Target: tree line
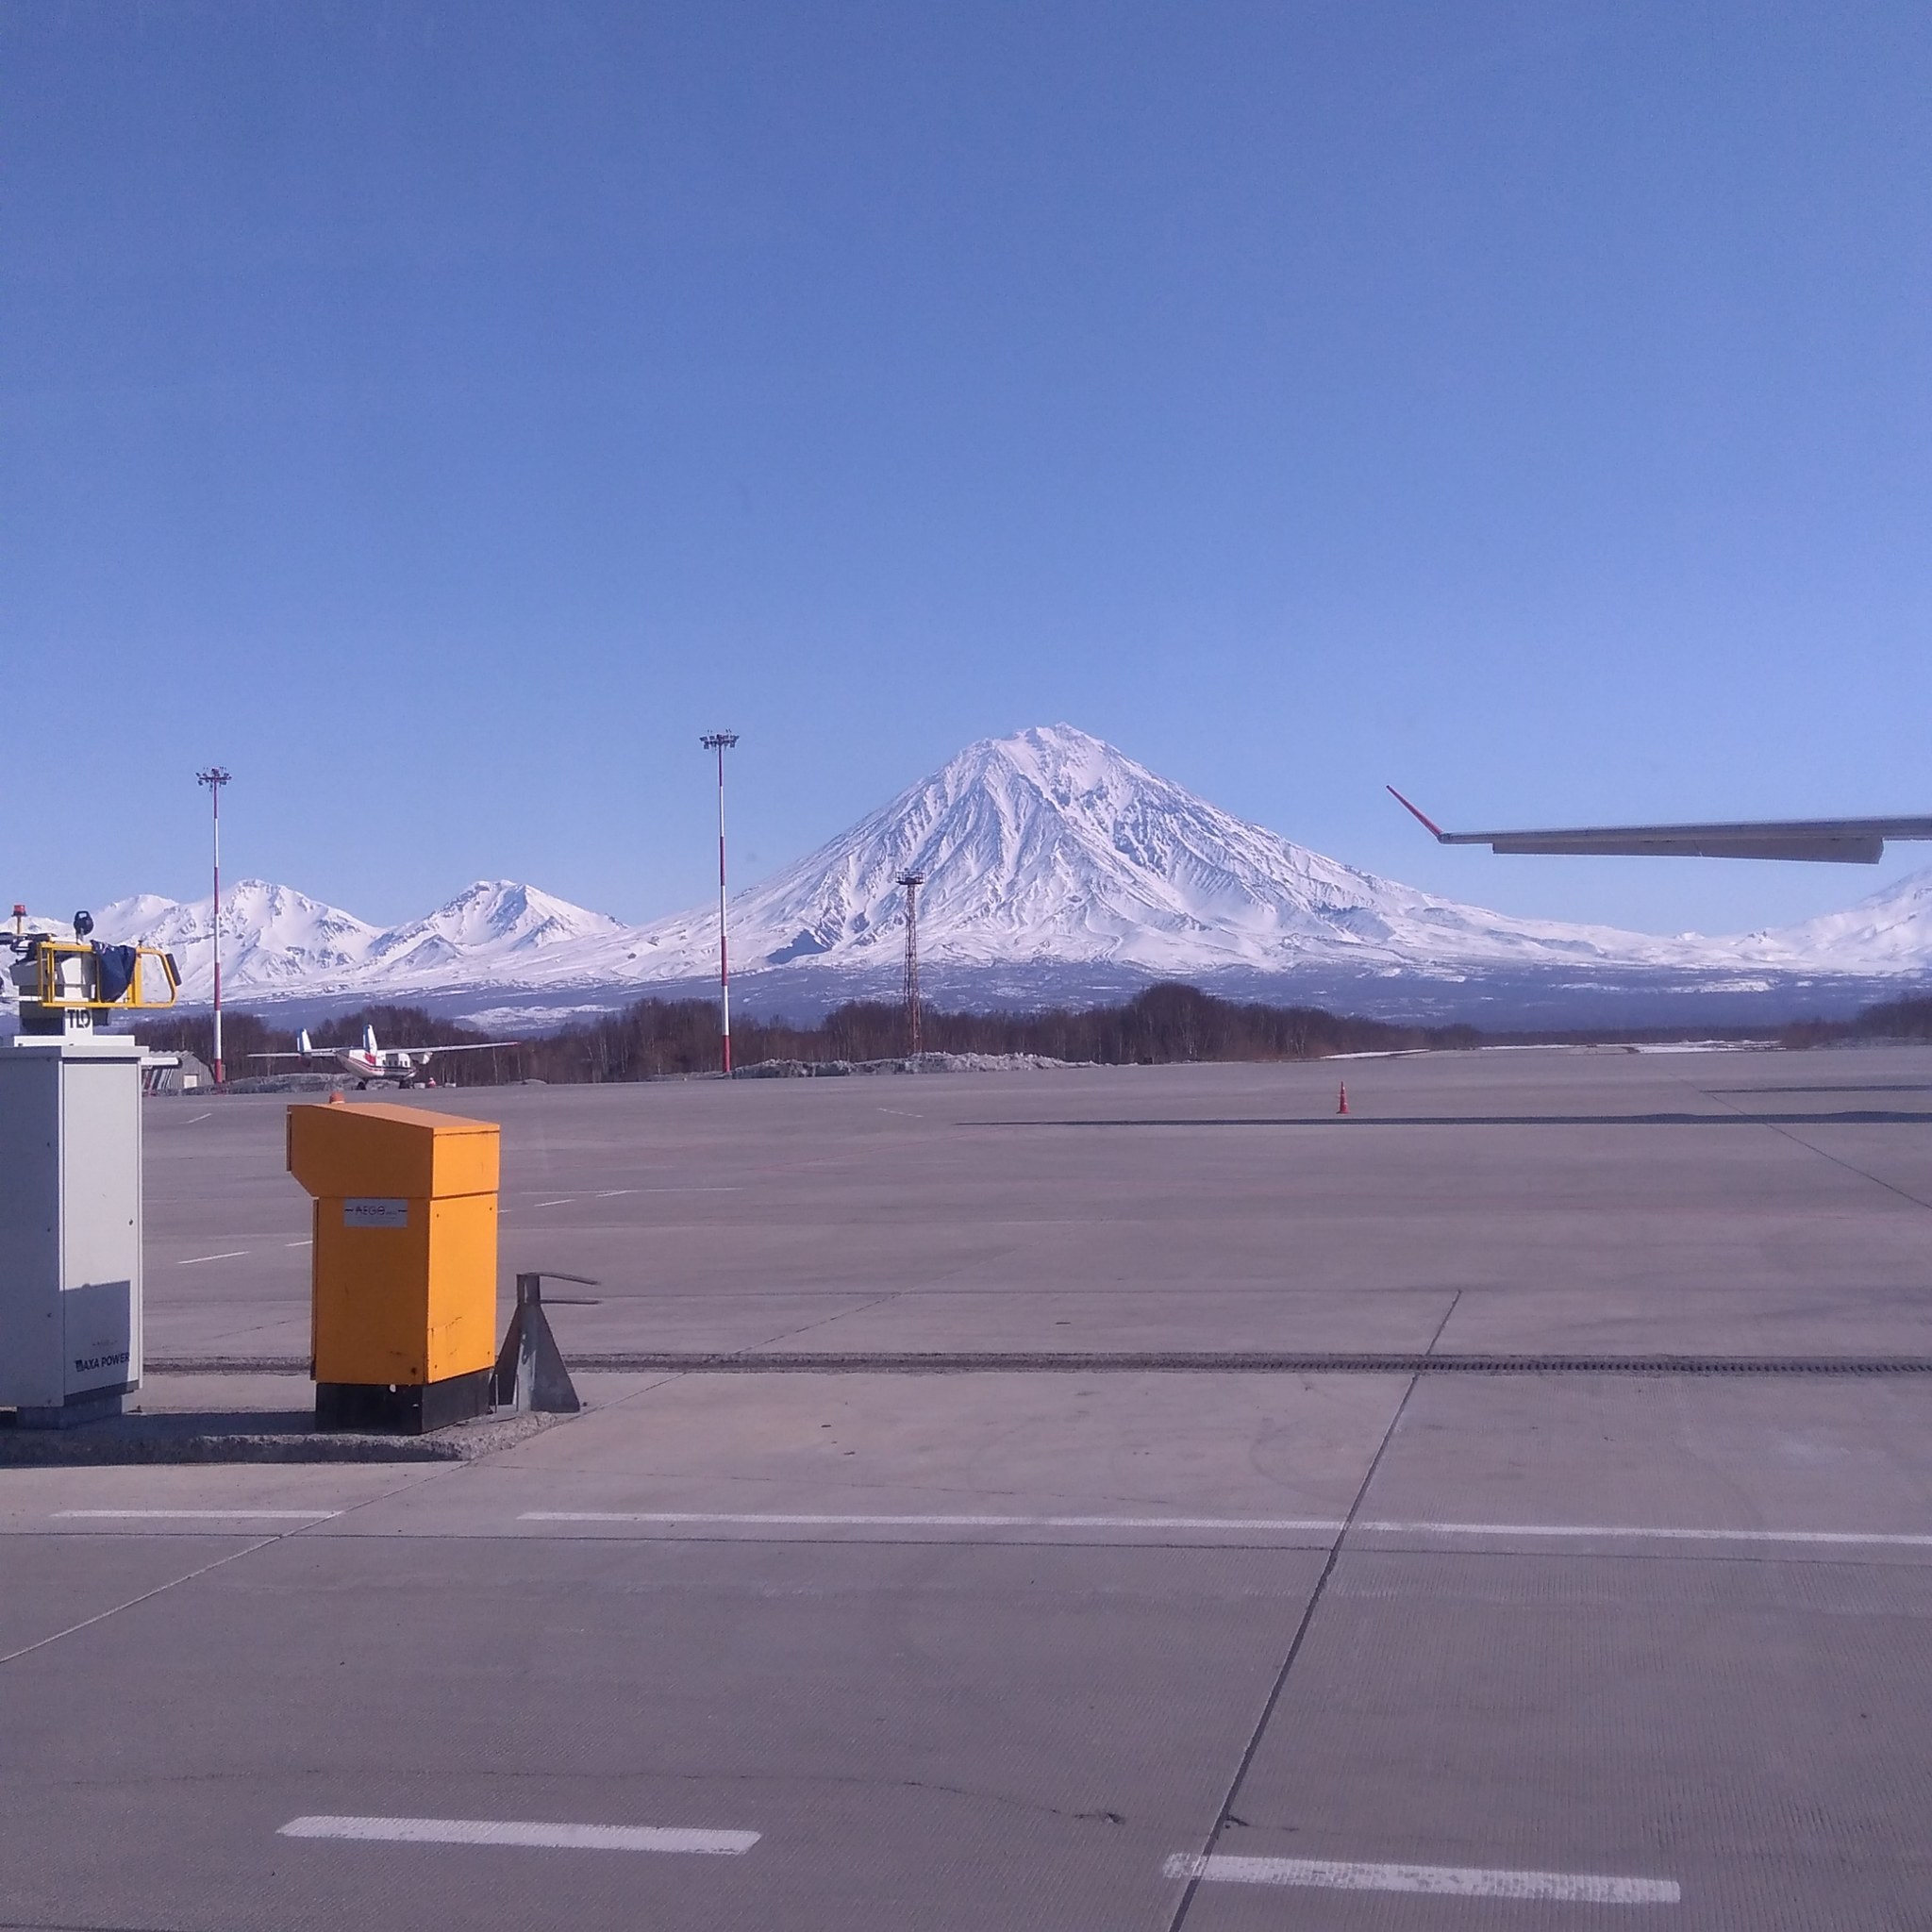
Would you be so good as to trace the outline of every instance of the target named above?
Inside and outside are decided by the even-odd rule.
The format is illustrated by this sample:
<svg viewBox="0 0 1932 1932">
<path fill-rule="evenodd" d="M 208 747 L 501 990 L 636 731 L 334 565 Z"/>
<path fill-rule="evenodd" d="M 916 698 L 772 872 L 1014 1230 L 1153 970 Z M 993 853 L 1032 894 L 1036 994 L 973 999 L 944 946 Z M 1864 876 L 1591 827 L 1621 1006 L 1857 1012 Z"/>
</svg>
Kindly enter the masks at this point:
<svg viewBox="0 0 1932 1932">
<path fill-rule="evenodd" d="M 1474 1028 L 1406 1026 L 1313 1009 L 1227 1002 L 1185 985 L 1158 985 L 1119 1006 L 1022 1013 L 921 1010 L 922 1042 L 927 1052 L 997 1055 L 1026 1054 L 1076 1062 L 1161 1064 L 1174 1061 L 1301 1059 L 1345 1052 L 1475 1044 Z M 528 1074 L 545 1079 L 619 1081 L 712 1072 L 719 1064 L 719 1008 L 713 1001 L 646 999 L 619 1013 L 580 1022 L 523 1047 Z M 901 1003 L 857 1001 L 841 1005 L 814 1025 L 745 1017 L 733 1023 L 733 1058 L 740 1069 L 778 1060 L 812 1065 L 895 1058 L 908 1053 L 908 1014 Z"/>
<path fill-rule="evenodd" d="M 1349 1053 L 1466 1049 L 1485 1044 L 1627 1043 L 1695 1037 L 1764 1038 L 1766 1028 L 1559 1029 L 1489 1033 L 1469 1025 L 1407 1024 L 1333 1013 L 1322 1008 L 1224 1000 L 1183 983 L 1155 984 L 1123 1004 L 1027 1012 L 921 1011 L 922 1042 L 929 1052 L 998 1055 L 1020 1054 L 1106 1065 L 1304 1060 Z M 716 1073 L 719 1065 L 720 1008 L 714 1000 L 645 998 L 616 1013 L 594 1016 L 493 1051 L 451 1055 L 431 1064 L 435 1078 L 450 1086 L 486 1086 L 528 1078 L 558 1084 L 625 1082 Z M 895 1058 L 908 1052 L 908 1012 L 899 1002 L 858 1001 L 842 1004 L 814 1024 L 741 1016 L 733 1027 L 733 1060 L 740 1069 L 780 1060 L 813 1065 Z M 371 1025 L 384 1046 L 482 1045 L 491 1036 L 412 1007 L 372 1006 L 310 1028 L 316 1045 L 357 1044 Z M 1775 1032 L 1781 1044 L 1796 1049 L 1860 1039 L 1932 1039 L 1932 997 L 1874 1005 L 1848 1021 L 1798 1021 Z M 293 1050 L 295 1036 L 242 1010 L 223 1016 L 228 1077 L 289 1069 L 296 1063 L 253 1060 L 252 1055 Z M 186 1051 L 212 1062 L 212 1021 L 200 1013 L 142 1028 L 142 1039 L 158 1051 Z"/>
<path fill-rule="evenodd" d="M 921 1010 L 922 1041 L 927 1052 L 1021 1055 L 1104 1064 L 1163 1064 L 1176 1061 L 1307 1059 L 1339 1053 L 1474 1045 L 1483 1038 L 1473 1027 L 1407 1025 L 1335 1014 L 1319 1008 L 1229 1002 L 1181 984 L 1162 984 L 1114 1006 L 1022 1013 Z M 646 998 L 617 1013 L 592 1017 L 497 1051 L 453 1055 L 432 1063 L 438 1081 L 461 1087 L 531 1078 L 556 1083 L 620 1082 L 715 1073 L 720 1063 L 720 1009 L 715 1000 Z M 902 1002 L 855 1001 L 841 1005 L 814 1024 L 740 1016 L 733 1027 L 733 1060 L 740 1069 L 778 1060 L 812 1065 L 895 1058 L 908 1052 L 908 1014 Z M 490 1036 L 410 1007 L 375 1006 L 310 1028 L 315 1045 L 358 1044 L 371 1025 L 384 1046 L 481 1045 Z M 292 1067 L 252 1056 L 292 1052 L 296 1036 L 244 1011 L 224 1011 L 224 1048 L 230 1079 Z M 208 1014 L 191 1014 L 148 1025 L 140 1035 L 152 1049 L 188 1052 L 212 1063 L 212 1024 Z"/>
<path fill-rule="evenodd" d="M 1858 1040 L 1932 1041 L 1932 997 L 1909 997 L 1867 1007 L 1847 1021 L 1812 1020 L 1796 1022 L 1781 1030 L 1780 1041 L 1788 1047 L 1806 1048 Z"/>
</svg>

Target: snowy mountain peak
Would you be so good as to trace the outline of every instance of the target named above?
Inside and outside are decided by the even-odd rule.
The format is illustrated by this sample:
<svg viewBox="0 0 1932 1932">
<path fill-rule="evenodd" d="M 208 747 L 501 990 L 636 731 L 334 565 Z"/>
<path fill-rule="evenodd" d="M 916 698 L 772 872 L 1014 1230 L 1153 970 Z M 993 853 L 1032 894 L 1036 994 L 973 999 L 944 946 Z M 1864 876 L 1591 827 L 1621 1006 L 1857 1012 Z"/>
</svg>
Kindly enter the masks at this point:
<svg viewBox="0 0 1932 1932">
<path fill-rule="evenodd" d="M 979 741 L 958 755 L 941 774 L 974 777 L 997 763 L 1037 785 L 1044 796 L 1066 808 L 1084 798 L 1097 798 L 1145 785 L 1160 786 L 1165 782 L 1105 741 L 1064 722 L 1051 725 L 1031 727 L 1003 738 Z"/>
<path fill-rule="evenodd" d="M 1932 870 L 1893 885 L 1846 912 L 1747 939 L 1651 938 L 1602 928 L 1517 919 L 1448 901 L 1341 863 L 1222 810 L 1074 725 L 1059 723 L 982 741 L 805 858 L 732 898 L 732 954 L 741 973 L 784 973 L 830 1000 L 894 986 L 905 930 L 904 872 L 919 870 L 921 955 L 932 967 L 1070 996 L 1166 977 L 1351 989 L 1495 984 L 1537 974 L 1572 990 L 1675 974 L 1736 990 L 1773 983 L 1765 975 L 1909 974 L 1932 963 Z M 224 982 L 236 998 L 360 999 L 568 994 L 559 1011 L 708 981 L 718 966 L 718 918 L 709 904 L 639 929 L 510 880 L 476 881 L 428 915 L 382 929 L 287 888 L 251 878 L 223 896 Z M 212 977 L 211 904 L 142 896 L 116 902 L 96 916 L 102 939 L 141 939 L 176 953 L 190 1001 L 206 1001 Z"/>
<path fill-rule="evenodd" d="M 489 979 L 541 960 L 568 967 L 581 959 L 585 947 L 626 934 L 621 923 L 514 881 L 479 881 L 425 917 L 384 929 L 284 886 L 246 878 L 224 891 L 221 922 L 224 983 L 233 994 L 330 991 L 362 986 L 374 996 L 441 982 Z M 96 931 L 103 940 L 142 941 L 173 952 L 182 972 L 184 998 L 202 1002 L 211 995 L 213 972 L 212 899 L 177 902 L 144 893 L 114 903 L 96 915 Z"/>
<path fill-rule="evenodd" d="M 1778 931 L 1756 933 L 1735 941 L 1740 956 L 1754 962 L 1813 971 L 1821 960 L 1830 961 L 1832 970 L 1878 974 L 1922 971 L 1932 958 L 1932 867 L 1909 874 L 1842 911 L 1826 914 Z"/>
<path fill-rule="evenodd" d="M 476 881 L 426 917 L 399 925 L 380 935 L 372 950 L 372 958 L 382 962 L 406 957 L 501 958 L 603 940 L 625 930 L 620 923 L 515 881 Z"/>
<path fill-rule="evenodd" d="M 96 934 L 106 942 L 119 942 L 133 936 L 146 933 L 177 906 L 177 902 L 158 894 L 139 893 L 108 903 L 93 911 Z"/>
<path fill-rule="evenodd" d="M 909 867 L 926 874 L 920 910 L 922 952 L 936 964 L 1103 963 L 1163 974 L 1202 974 L 1231 968 L 1284 973 L 1314 958 L 1390 971 L 1474 961 L 1682 960 L 1694 944 L 1508 919 L 1452 904 L 1343 865 L 1224 812 L 1084 731 L 1058 724 L 977 742 L 849 831 L 732 902 L 734 950 L 747 967 L 883 963 L 902 942 L 904 893 L 896 879 Z M 654 976 L 700 973 L 716 944 L 716 920 L 697 910 L 645 930 Z"/>
<path fill-rule="evenodd" d="M 224 891 L 221 918 L 224 984 L 293 987 L 338 978 L 361 965 L 379 929 L 343 911 L 281 885 L 249 877 Z M 106 941 L 138 941 L 172 951 L 182 972 L 186 998 L 205 998 L 213 984 L 213 897 L 177 903 L 144 894 L 115 902 L 96 914 L 96 934 Z"/>
</svg>

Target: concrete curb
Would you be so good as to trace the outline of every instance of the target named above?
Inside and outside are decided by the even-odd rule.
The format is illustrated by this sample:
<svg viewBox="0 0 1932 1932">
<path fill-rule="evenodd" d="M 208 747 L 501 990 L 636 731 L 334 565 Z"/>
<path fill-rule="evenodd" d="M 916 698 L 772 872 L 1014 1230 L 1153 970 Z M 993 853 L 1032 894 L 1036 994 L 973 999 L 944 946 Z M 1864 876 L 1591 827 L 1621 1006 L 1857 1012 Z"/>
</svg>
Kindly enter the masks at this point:
<svg viewBox="0 0 1932 1932">
<path fill-rule="evenodd" d="M 0 1429 L 0 1468 L 105 1465 L 285 1463 L 463 1463 L 516 1446 L 570 1416 L 525 1414 L 466 1424 L 419 1437 L 317 1431 L 306 1411 L 210 1415 L 181 1413 L 127 1416 L 60 1430 Z"/>
</svg>

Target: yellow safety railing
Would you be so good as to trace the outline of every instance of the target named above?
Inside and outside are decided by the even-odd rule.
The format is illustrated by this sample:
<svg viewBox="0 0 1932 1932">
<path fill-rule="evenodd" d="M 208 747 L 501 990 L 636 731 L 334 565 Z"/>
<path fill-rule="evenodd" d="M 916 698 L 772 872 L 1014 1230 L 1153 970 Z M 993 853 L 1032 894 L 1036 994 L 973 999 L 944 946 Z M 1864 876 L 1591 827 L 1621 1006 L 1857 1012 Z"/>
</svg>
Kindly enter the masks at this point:
<svg viewBox="0 0 1932 1932">
<path fill-rule="evenodd" d="M 127 991 L 118 1000 L 107 1001 L 91 996 L 98 982 L 92 970 L 95 948 L 90 941 L 47 940 L 41 941 L 36 948 L 39 972 L 37 998 L 41 1007 L 51 1009 L 128 1010 L 164 1008 L 175 1005 L 179 990 L 178 973 L 172 954 L 153 946 L 135 946 L 136 964 Z M 81 975 L 81 992 L 62 991 L 58 960 L 75 957 L 88 960 L 91 970 Z M 168 996 L 158 999 L 146 997 L 144 964 L 150 960 L 157 961 Z"/>
</svg>

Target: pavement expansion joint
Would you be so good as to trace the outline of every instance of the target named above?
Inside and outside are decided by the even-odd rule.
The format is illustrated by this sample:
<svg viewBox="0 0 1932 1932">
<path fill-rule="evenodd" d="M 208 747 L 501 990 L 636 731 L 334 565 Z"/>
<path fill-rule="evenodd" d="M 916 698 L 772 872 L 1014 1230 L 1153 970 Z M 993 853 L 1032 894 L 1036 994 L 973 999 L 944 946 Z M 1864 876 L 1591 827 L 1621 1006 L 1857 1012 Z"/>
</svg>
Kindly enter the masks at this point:
<svg viewBox="0 0 1932 1932">
<path fill-rule="evenodd" d="M 923 1351 L 843 1353 L 807 1352 L 745 1354 L 656 1352 L 569 1356 L 568 1366 L 586 1372 L 769 1374 L 1124 1374 L 1175 1373 L 1576 1374 L 1583 1374 L 1722 1375 L 1751 1374 L 1864 1375 L 1932 1374 L 1932 1357 L 1749 1357 L 1710 1355 L 1450 1354 L 1374 1352 L 1172 1351 L 960 1352 Z"/>
<path fill-rule="evenodd" d="M 1363 1351 L 942 1351 L 786 1352 L 636 1351 L 566 1352 L 566 1366 L 580 1373 L 711 1374 L 1108 1374 L 1203 1373 L 1378 1374 L 1560 1374 L 1886 1376 L 1932 1374 L 1932 1356 L 1750 1356 L 1712 1354 L 1435 1353 Z M 208 1356 L 150 1359 L 153 1374 L 178 1375 L 307 1374 L 306 1358 Z"/>
</svg>

